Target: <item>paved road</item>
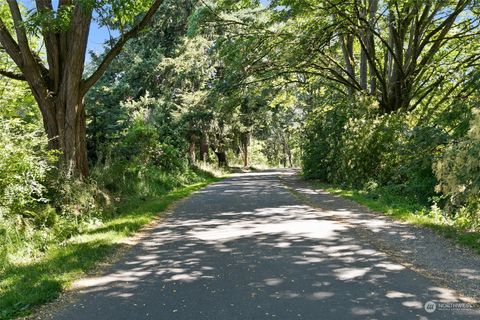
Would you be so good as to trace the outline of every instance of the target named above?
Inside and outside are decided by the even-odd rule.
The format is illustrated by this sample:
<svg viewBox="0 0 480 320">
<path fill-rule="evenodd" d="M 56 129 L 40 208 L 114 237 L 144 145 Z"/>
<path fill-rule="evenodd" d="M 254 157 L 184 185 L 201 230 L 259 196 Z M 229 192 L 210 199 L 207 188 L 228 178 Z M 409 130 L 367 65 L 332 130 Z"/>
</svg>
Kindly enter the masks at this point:
<svg viewBox="0 0 480 320">
<path fill-rule="evenodd" d="M 388 255 L 377 250 L 355 236 L 355 225 L 341 222 L 302 203 L 283 186 L 278 176 L 287 171 L 240 175 L 209 186 L 178 205 L 173 214 L 154 227 L 150 235 L 137 245 L 120 261 L 107 270 L 102 276 L 83 280 L 80 284 L 84 287 L 75 302 L 56 313 L 55 319 L 115 319 L 208 320 L 310 319 L 478 319 L 479 315 L 472 315 L 470 311 L 436 311 L 427 314 L 423 305 L 430 300 L 449 302 L 460 302 L 454 291 L 439 286 L 427 278 L 392 261 Z M 337 209 L 340 214 L 343 210 L 340 205 Z"/>
</svg>

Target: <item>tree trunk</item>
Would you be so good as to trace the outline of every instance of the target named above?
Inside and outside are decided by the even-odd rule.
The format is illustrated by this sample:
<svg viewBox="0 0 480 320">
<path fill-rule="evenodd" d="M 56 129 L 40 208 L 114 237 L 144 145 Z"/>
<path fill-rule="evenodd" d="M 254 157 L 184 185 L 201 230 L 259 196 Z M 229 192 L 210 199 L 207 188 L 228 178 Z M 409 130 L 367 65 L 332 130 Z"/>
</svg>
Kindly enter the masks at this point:
<svg viewBox="0 0 480 320">
<path fill-rule="evenodd" d="M 189 145 L 189 159 L 188 157 L 189 163 L 190 165 L 194 165 L 196 161 L 196 144 L 197 138 L 195 134 L 190 134 Z"/>
<path fill-rule="evenodd" d="M 362 46 L 360 48 L 360 84 L 361 88 L 365 91 L 367 90 L 367 76 L 368 78 L 367 71 L 367 54 L 366 50 L 367 49 Z M 361 35 L 360 36 L 361 41 L 365 44 L 369 43 L 368 42 L 367 36 L 368 28 L 364 29 L 366 30 L 360 30 Z M 366 12 L 366 7 L 361 6 L 363 7 L 360 9 L 362 21 L 365 21 L 367 13 Z M 366 46 L 368 50 L 368 45 L 366 45 Z"/>
<path fill-rule="evenodd" d="M 293 167 L 292 156 L 291 150 L 289 147 L 287 150 L 288 159 L 289 163 L 289 167 L 291 168 Z"/>
<path fill-rule="evenodd" d="M 283 148 L 282 148 L 283 153 L 282 160 L 283 167 L 285 168 L 287 167 L 288 151 L 287 140 L 285 136 L 284 136 L 282 140 Z"/>
<path fill-rule="evenodd" d="M 228 167 L 228 163 L 225 151 L 215 151 L 216 157 L 217 155 L 218 162 L 218 166 L 222 168 L 224 167 Z"/>
<path fill-rule="evenodd" d="M 242 134 L 242 141 L 243 157 L 244 167 L 248 167 L 249 163 L 249 157 L 248 148 L 250 141 L 250 133 L 248 132 Z"/>
<path fill-rule="evenodd" d="M 354 93 L 355 74 L 355 70 L 353 52 L 353 44 L 354 38 L 350 35 L 342 35 L 340 38 L 341 47 L 346 68 L 347 76 L 347 80 L 348 78 L 350 84 L 348 87 L 348 93 L 351 98 Z"/>
<path fill-rule="evenodd" d="M 361 48 L 360 70 L 360 85 L 362 89 L 366 91 L 367 89 L 367 54 L 363 48 Z"/>
<path fill-rule="evenodd" d="M 88 176 L 88 164 L 86 138 L 86 120 L 85 109 L 83 101 L 83 95 L 77 85 L 70 88 L 66 87 L 61 91 L 59 96 L 45 99 L 36 98 L 42 112 L 44 126 L 49 142 L 49 148 L 52 150 L 59 150 L 58 167 L 69 176 L 84 177 Z M 35 92 L 37 90 L 31 89 Z"/>
<path fill-rule="evenodd" d="M 292 160 L 292 155 L 290 146 L 288 142 L 290 139 L 290 135 L 287 131 L 285 141 L 286 152 L 288 160 L 289 166 L 291 168 L 293 167 Z"/>
<path fill-rule="evenodd" d="M 208 162 L 209 158 L 208 138 L 208 137 L 205 133 L 201 138 L 200 143 L 200 161 L 204 162 L 204 163 Z"/>
<path fill-rule="evenodd" d="M 378 5 L 378 0 L 369 0 L 369 27 L 367 31 L 367 44 L 368 54 L 372 57 L 369 63 L 370 85 L 370 93 L 375 96 L 377 91 L 376 78 L 374 68 L 375 68 L 373 60 L 376 55 L 375 50 L 375 44 L 373 32 L 376 26 L 375 27 L 376 22 L 375 21 Z"/>
</svg>

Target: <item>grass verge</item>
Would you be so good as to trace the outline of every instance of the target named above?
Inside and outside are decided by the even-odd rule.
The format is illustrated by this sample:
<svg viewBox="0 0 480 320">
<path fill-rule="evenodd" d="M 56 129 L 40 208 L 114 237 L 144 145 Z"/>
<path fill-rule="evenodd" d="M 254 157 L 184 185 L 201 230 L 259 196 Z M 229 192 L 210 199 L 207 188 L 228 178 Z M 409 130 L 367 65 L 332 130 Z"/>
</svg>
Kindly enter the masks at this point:
<svg viewBox="0 0 480 320">
<path fill-rule="evenodd" d="M 363 205 L 376 212 L 380 212 L 396 220 L 406 222 L 411 224 L 430 228 L 451 239 L 462 245 L 473 249 L 480 254 L 480 232 L 468 229 L 455 223 L 455 221 L 448 221 L 437 211 L 420 204 L 410 198 L 403 196 L 381 189 L 370 192 L 362 190 L 350 189 L 345 189 L 338 186 L 323 183 L 315 182 L 315 186 L 329 192 L 354 201 Z"/>
<path fill-rule="evenodd" d="M 39 259 L 25 263 L 12 264 L 0 270 L 0 319 L 11 319 L 17 317 L 29 315 L 35 307 L 53 300 L 59 296 L 60 292 L 68 288 L 71 283 L 102 262 L 107 261 L 121 247 L 124 240 L 134 234 L 142 227 L 152 221 L 168 208 L 172 203 L 183 198 L 213 182 L 219 181 L 219 178 L 205 176 L 204 181 L 178 188 L 155 198 L 146 200 L 138 199 L 131 199 L 119 208 L 116 214 L 105 220 L 100 226 L 93 227 L 61 244 L 52 247 Z"/>
</svg>

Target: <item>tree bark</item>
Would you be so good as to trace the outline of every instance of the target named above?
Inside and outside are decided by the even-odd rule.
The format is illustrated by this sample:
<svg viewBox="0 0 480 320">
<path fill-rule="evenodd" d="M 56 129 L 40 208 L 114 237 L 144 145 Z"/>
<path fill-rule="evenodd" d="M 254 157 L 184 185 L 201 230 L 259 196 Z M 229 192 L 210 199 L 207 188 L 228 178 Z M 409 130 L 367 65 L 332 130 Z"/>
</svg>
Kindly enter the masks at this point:
<svg viewBox="0 0 480 320">
<path fill-rule="evenodd" d="M 360 52 L 360 85 L 363 90 L 366 91 L 368 86 L 367 81 L 368 76 L 367 65 L 367 54 L 366 50 L 368 50 L 368 44 L 366 49 L 362 46 L 361 45 Z M 363 43 L 368 43 L 368 28 L 365 29 L 367 30 L 360 30 L 360 38 Z M 367 12 L 367 8 L 362 5 L 362 8 L 360 9 L 362 22 L 366 20 Z"/>
<path fill-rule="evenodd" d="M 190 165 L 194 165 L 196 162 L 196 148 L 197 136 L 194 134 L 190 134 L 189 145 L 189 163 Z"/>
<path fill-rule="evenodd" d="M 347 74 L 347 78 L 350 84 L 348 87 L 348 92 L 350 97 L 352 97 L 354 93 L 355 71 L 353 51 L 353 43 L 354 39 L 352 35 L 341 35 L 340 40 L 341 46 Z"/>
<path fill-rule="evenodd" d="M 250 141 L 250 133 L 248 132 L 242 134 L 242 141 L 243 157 L 243 161 L 244 167 L 248 167 L 249 165 L 249 153 L 248 149 Z"/>
<path fill-rule="evenodd" d="M 376 96 L 377 86 L 376 81 L 374 60 L 373 60 L 376 55 L 375 52 L 375 43 L 374 36 L 372 30 L 374 30 L 376 26 L 375 25 L 376 16 L 378 5 L 378 0 L 369 0 L 369 27 L 366 34 L 367 47 L 367 51 L 371 58 L 369 61 L 370 90 L 370 94 Z"/>
<path fill-rule="evenodd" d="M 64 89 L 61 96 L 49 99 L 41 99 L 36 96 L 36 100 L 43 114 L 43 124 L 49 140 L 49 148 L 52 150 L 59 150 L 58 167 L 68 175 L 84 177 L 88 176 L 88 164 L 86 140 L 86 120 L 85 109 L 83 101 L 83 96 L 78 88 Z"/>
<path fill-rule="evenodd" d="M 208 136 L 205 134 L 203 134 L 201 139 L 200 140 L 200 161 L 204 162 L 205 163 L 209 161 L 209 155 L 208 140 Z"/>
<path fill-rule="evenodd" d="M 222 168 L 227 167 L 228 167 L 228 163 L 226 153 L 225 151 L 214 151 L 215 155 L 216 154 L 218 161 L 218 166 Z"/>
</svg>

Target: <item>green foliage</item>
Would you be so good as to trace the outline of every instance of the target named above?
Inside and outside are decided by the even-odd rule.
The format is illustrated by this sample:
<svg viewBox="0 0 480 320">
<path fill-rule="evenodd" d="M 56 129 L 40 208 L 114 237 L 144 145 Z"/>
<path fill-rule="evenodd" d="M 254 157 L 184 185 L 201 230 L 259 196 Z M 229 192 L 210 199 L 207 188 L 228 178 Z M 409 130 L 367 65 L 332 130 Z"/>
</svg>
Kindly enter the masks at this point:
<svg viewBox="0 0 480 320">
<path fill-rule="evenodd" d="M 8 119 L 0 117 L 0 169 L 0 264 L 6 263 L 8 254 L 21 248 L 27 251 L 35 250 L 29 245 L 24 246 L 21 242 L 27 239 L 32 240 L 36 238 L 47 236 L 34 232 L 39 228 L 53 224 L 54 210 L 48 205 L 47 184 L 49 174 L 52 170 L 55 159 L 53 152 L 46 151 L 47 140 L 44 134 L 34 125 L 29 125 L 18 118 Z"/>
<path fill-rule="evenodd" d="M 340 137 L 342 136 L 343 128 L 347 122 L 348 116 L 343 109 L 337 108 L 332 108 L 327 105 L 324 112 L 314 109 L 307 118 L 306 126 L 303 135 L 302 144 L 303 154 L 302 158 L 303 166 L 303 173 L 306 178 L 316 178 L 325 181 L 329 181 L 332 174 L 331 172 L 336 166 L 335 154 L 334 150 L 339 150 L 340 146 Z"/>
<path fill-rule="evenodd" d="M 441 158 L 436 162 L 434 167 L 436 176 L 439 182 L 435 189 L 443 193 L 448 199 L 448 209 L 454 212 L 459 210 L 459 216 L 465 215 L 469 221 L 473 223 L 478 227 L 480 226 L 480 130 L 480 113 L 477 111 L 474 118 L 471 122 L 470 129 L 466 136 L 450 144 L 443 150 Z"/>
<path fill-rule="evenodd" d="M 411 126 L 416 116 L 404 114 L 378 114 L 374 105 L 369 102 L 361 103 L 339 102 L 332 108 L 327 105 L 320 109 L 316 109 L 312 112 L 306 125 L 303 149 L 303 168 L 305 177 L 321 179 L 323 181 L 358 188 L 378 186 L 387 186 L 399 194 L 408 194 L 422 203 L 427 203 L 434 194 L 435 177 L 432 171 L 432 165 L 437 148 L 445 143 L 447 138 L 442 131 L 429 126 Z"/>
<path fill-rule="evenodd" d="M 25 20 L 25 25 L 28 31 L 34 35 L 41 35 L 42 32 L 63 32 L 68 31 L 72 24 L 73 13 L 78 3 L 81 9 L 87 12 L 96 11 L 94 17 L 100 25 L 112 27 L 113 26 L 123 32 L 127 26 L 131 25 L 140 15 L 148 10 L 153 1 L 149 0 L 80 0 L 73 4 L 65 3 L 53 9 L 47 8 L 41 10 L 31 9 Z"/>
<path fill-rule="evenodd" d="M 137 101 L 127 102 L 123 104 L 129 119 L 125 128 L 119 135 L 117 141 L 110 145 L 111 161 L 116 162 L 130 162 L 141 166 L 150 164 L 167 171 L 182 171 L 186 169 L 186 159 L 185 154 L 186 146 L 182 129 L 174 115 L 170 105 L 158 100 L 148 97 L 144 97 Z"/>
<path fill-rule="evenodd" d="M 49 9 L 38 11 L 32 11 L 25 23 L 26 28 L 28 32 L 32 35 L 38 36 L 41 35 L 42 29 L 48 32 L 60 32 L 66 30 L 70 27 L 71 21 L 71 17 L 74 9 L 74 5 L 64 5 L 56 11 L 50 10 Z"/>
<path fill-rule="evenodd" d="M 48 202 L 44 197 L 45 189 L 44 183 L 48 173 L 52 168 L 54 158 L 52 154 L 46 150 L 46 137 L 41 131 L 33 129 L 20 120 L 16 119 L 8 120 L 0 117 L 0 148 L 2 152 L 0 156 L 0 192 L 0 202 L 3 211 L 13 215 L 22 213 L 23 208 L 34 207 L 36 204 Z"/>
<path fill-rule="evenodd" d="M 186 22 L 194 3 L 188 0 L 182 1 L 166 1 L 157 15 L 151 28 L 145 32 L 134 42 L 127 43 L 122 53 L 110 66 L 106 73 L 87 95 L 86 100 L 87 113 L 90 119 L 87 129 L 89 156 L 91 163 L 103 162 L 108 158 L 117 157 L 111 161 L 128 161 L 135 157 L 140 158 L 144 156 L 142 148 L 147 148 L 146 162 L 157 160 L 159 164 L 165 168 L 173 169 L 182 167 L 184 158 L 180 153 L 184 151 L 185 139 L 179 120 L 180 107 L 174 97 L 181 91 L 174 86 L 183 83 L 187 86 L 190 78 L 176 70 L 183 70 L 187 73 L 197 68 L 181 68 L 177 65 L 172 66 L 171 59 L 186 30 Z M 102 61 L 103 55 L 93 55 L 92 67 L 97 65 Z M 148 139 L 142 143 L 140 137 Z M 172 159 L 178 155 L 178 160 Z"/>
</svg>

